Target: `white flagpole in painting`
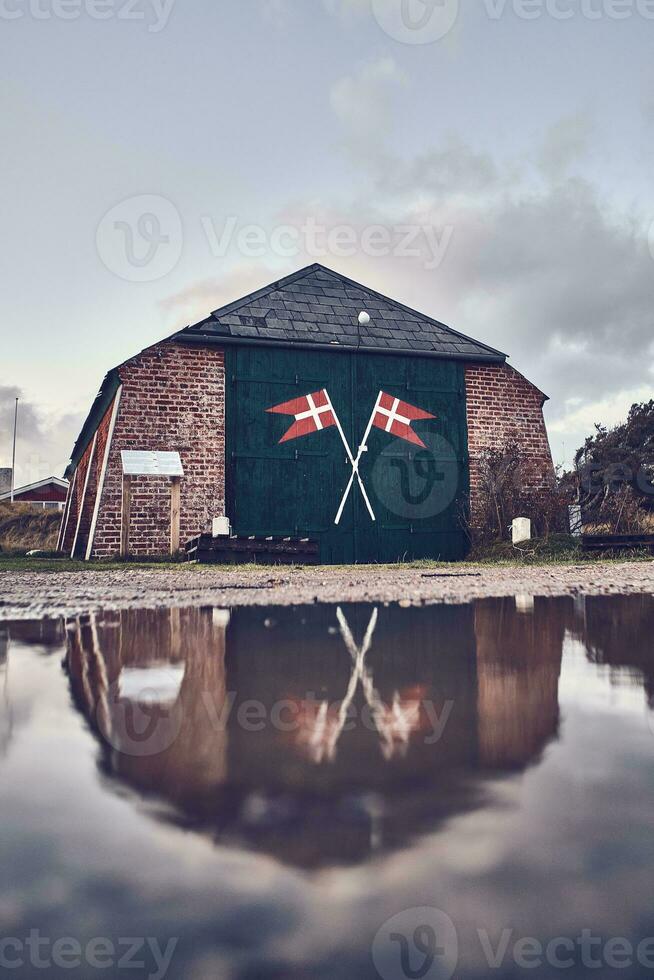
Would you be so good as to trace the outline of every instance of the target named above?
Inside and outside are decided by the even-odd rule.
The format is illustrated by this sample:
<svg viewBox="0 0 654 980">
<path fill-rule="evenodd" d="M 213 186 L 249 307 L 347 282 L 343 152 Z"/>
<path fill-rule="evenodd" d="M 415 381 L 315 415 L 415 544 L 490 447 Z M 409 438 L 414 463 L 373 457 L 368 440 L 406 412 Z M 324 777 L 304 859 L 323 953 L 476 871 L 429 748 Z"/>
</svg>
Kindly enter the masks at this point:
<svg viewBox="0 0 654 980">
<path fill-rule="evenodd" d="M 379 407 L 383 392 L 380 391 L 370 418 L 361 444 L 359 448 L 356 460 L 352 460 L 353 471 L 344 493 L 335 521 L 337 525 L 340 523 L 345 505 L 351 491 L 355 476 L 357 477 L 363 491 L 363 484 L 359 472 L 359 466 L 362 454 L 367 450 L 367 443 L 373 424 L 374 419 Z M 372 519 L 375 520 L 374 514 L 371 512 Z"/>
<path fill-rule="evenodd" d="M 352 475 L 349 486 L 351 486 L 355 475 L 356 475 L 365 502 L 372 521 L 376 519 L 364 485 L 358 470 L 358 459 L 356 464 L 348 442 L 346 438 L 339 419 L 329 397 L 328 392 L 324 388 L 324 393 L 328 404 L 331 409 L 334 420 L 347 454 L 349 461 L 353 468 Z M 335 523 L 339 524 L 344 504 L 343 503 Z"/>
<path fill-rule="evenodd" d="M 328 758 L 334 759 L 337 744 L 342 734 L 349 715 L 349 710 L 354 698 L 364 667 L 365 657 L 371 646 L 378 619 L 378 611 L 375 606 L 371 616 L 362 645 L 358 649 L 351 632 L 347 620 L 339 606 L 337 610 L 337 616 L 341 635 L 352 658 L 353 666 L 347 691 L 339 710 L 338 721 L 331 736 L 328 752 Z"/>
</svg>

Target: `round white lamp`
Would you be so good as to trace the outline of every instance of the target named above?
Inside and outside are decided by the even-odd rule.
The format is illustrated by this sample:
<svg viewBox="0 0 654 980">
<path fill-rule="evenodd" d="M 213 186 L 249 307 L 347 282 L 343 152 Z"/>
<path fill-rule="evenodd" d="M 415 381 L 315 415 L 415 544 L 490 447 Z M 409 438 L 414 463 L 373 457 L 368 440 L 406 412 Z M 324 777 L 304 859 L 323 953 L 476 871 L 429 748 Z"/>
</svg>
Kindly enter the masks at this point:
<svg viewBox="0 0 654 980">
<path fill-rule="evenodd" d="M 360 327 L 366 327 L 370 324 L 371 320 L 370 316 L 367 312 L 363 311 L 359 314 L 358 321 Z"/>
</svg>

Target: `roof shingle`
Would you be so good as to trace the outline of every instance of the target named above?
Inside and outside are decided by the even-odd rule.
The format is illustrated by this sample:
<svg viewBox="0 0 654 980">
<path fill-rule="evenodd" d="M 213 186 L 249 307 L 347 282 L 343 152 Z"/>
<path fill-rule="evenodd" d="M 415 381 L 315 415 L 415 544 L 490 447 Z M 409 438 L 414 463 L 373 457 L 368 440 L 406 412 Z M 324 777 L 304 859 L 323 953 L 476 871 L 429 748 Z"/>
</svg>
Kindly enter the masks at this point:
<svg viewBox="0 0 654 980">
<path fill-rule="evenodd" d="M 317 347 L 338 345 L 349 349 L 414 351 L 438 356 L 463 357 L 470 360 L 505 361 L 505 354 L 460 333 L 437 321 L 318 264 L 314 264 L 215 311 L 204 320 L 179 332 L 174 339 L 190 341 L 234 341 L 310 344 Z M 370 327 L 357 329 L 358 314 L 363 309 L 371 314 Z"/>
</svg>

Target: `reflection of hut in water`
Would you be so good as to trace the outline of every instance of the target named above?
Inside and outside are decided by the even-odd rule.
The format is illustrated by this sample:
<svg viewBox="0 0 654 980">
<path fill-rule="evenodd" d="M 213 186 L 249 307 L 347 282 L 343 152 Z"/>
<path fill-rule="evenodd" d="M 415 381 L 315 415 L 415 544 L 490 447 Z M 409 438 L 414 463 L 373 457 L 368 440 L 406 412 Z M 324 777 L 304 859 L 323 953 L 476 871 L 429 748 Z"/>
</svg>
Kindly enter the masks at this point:
<svg viewBox="0 0 654 980">
<path fill-rule="evenodd" d="M 564 632 L 572 612 L 572 599 L 534 599 L 533 603 L 506 598 L 480 601 L 475 604 L 475 629 L 477 645 L 478 705 L 478 721 L 480 764 L 484 767 L 503 769 L 522 768 L 537 759 L 548 742 L 557 735 L 559 720 L 558 690 Z"/>
<path fill-rule="evenodd" d="M 206 609 L 132 610 L 87 617 L 68 623 L 67 664 L 75 699 L 96 732 L 103 738 L 106 749 L 105 765 L 138 792 L 159 795 L 176 804 L 189 805 L 194 798 L 225 779 L 225 732 L 215 723 L 214 712 L 222 710 L 225 698 L 225 614 Z"/>
<path fill-rule="evenodd" d="M 9 694 L 8 662 L 10 637 L 7 629 L 0 626 L 0 754 L 5 754 L 9 745 L 12 733 L 12 721 Z"/>
<path fill-rule="evenodd" d="M 62 646 L 64 639 L 65 631 L 62 619 L 53 619 L 12 621 L 9 628 L 9 634 L 12 640 L 26 644 L 33 648 L 42 646 L 48 653 Z"/>
<path fill-rule="evenodd" d="M 232 616 L 213 610 L 133 611 L 69 622 L 67 664 L 76 701 L 103 742 L 104 770 L 140 794 L 153 795 L 174 806 L 173 819 L 223 838 L 239 840 L 305 867 L 360 860 L 375 849 L 400 847 L 416 835 L 433 830 L 444 819 L 478 805 L 486 788 L 482 770 L 525 767 L 558 731 L 557 689 L 565 608 L 552 620 L 537 601 L 528 616 L 503 601 L 470 606 L 437 606 L 408 610 L 363 606 L 236 610 Z"/>
<path fill-rule="evenodd" d="M 595 664 L 605 665 L 618 675 L 621 683 L 628 677 L 636 685 L 644 685 L 649 708 L 654 708 L 654 597 L 650 594 L 616 596 L 584 596 L 575 625 L 575 633 L 586 644 L 588 658 Z"/>
<path fill-rule="evenodd" d="M 372 848 L 380 825 L 386 847 L 469 805 L 471 795 L 459 776 L 476 761 L 474 640 L 471 609 L 450 607 L 401 620 L 402 610 L 382 609 L 365 666 L 385 718 L 414 701 L 429 702 L 429 711 L 407 712 L 408 730 L 395 734 L 390 751 L 374 721 L 360 722 L 372 696 L 363 683 L 357 685 L 353 716 L 341 734 L 332 760 L 318 766 L 301 739 L 301 723 L 288 727 L 288 709 L 299 715 L 308 698 L 339 704 L 353 678 L 353 659 L 343 640 L 333 608 L 318 606 L 303 609 L 237 610 L 231 618 L 225 659 L 226 614 L 215 611 L 132 611 L 69 623 L 67 664 L 75 699 L 104 744 L 103 768 L 138 792 L 152 794 L 175 805 L 182 822 L 284 854 L 291 860 L 307 866 L 321 861 L 358 859 Z M 177 698 L 146 702 L 147 676 L 133 677 L 133 671 L 153 671 L 151 686 L 158 688 L 164 666 L 184 668 Z M 359 645 L 370 623 L 371 609 L 346 610 L 354 642 Z M 448 720 L 440 738 L 427 741 L 442 717 Z"/>
</svg>

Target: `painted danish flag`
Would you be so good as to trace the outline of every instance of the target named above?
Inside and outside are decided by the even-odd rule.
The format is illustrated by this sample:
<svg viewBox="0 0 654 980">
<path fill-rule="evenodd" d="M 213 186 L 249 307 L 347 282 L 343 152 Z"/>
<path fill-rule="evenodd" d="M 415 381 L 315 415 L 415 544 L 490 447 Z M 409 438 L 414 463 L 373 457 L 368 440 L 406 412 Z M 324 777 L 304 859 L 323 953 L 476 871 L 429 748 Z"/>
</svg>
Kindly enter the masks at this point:
<svg viewBox="0 0 654 980">
<path fill-rule="evenodd" d="M 330 427 L 337 424 L 336 417 L 327 392 L 323 390 L 297 398 L 267 409 L 269 413 L 295 416 L 295 422 L 279 441 L 280 444 Z"/>
<path fill-rule="evenodd" d="M 418 420 L 432 419 L 436 416 L 386 393 L 380 392 L 373 418 L 372 425 L 384 431 L 421 447 L 426 448 L 425 444 L 411 427 L 411 423 Z"/>
</svg>

